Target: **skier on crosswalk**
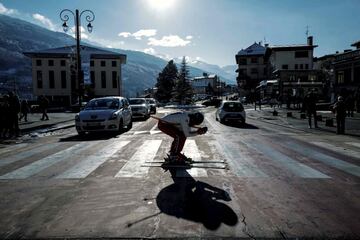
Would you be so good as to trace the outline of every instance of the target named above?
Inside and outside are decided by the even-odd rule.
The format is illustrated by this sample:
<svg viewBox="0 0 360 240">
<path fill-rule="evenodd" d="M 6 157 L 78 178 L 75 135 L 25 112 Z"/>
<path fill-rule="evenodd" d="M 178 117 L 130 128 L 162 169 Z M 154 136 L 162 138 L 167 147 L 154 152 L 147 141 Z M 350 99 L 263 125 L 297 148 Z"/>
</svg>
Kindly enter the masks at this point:
<svg viewBox="0 0 360 240">
<path fill-rule="evenodd" d="M 190 137 L 207 133 L 207 127 L 201 127 L 197 126 L 202 123 L 204 119 L 204 115 L 197 111 L 194 112 L 178 112 L 167 115 L 159 119 L 158 127 L 161 131 L 170 136 L 174 139 L 171 145 L 169 156 L 166 160 L 173 163 L 179 164 L 188 163 L 192 161 L 181 153 L 185 143 L 187 137 Z"/>
</svg>

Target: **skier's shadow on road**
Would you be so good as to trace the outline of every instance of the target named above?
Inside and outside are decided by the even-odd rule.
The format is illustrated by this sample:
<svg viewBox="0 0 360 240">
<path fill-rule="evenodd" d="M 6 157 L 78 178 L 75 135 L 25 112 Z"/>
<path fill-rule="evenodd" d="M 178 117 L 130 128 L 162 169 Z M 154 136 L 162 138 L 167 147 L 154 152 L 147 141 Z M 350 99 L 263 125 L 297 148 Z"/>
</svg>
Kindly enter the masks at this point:
<svg viewBox="0 0 360 240">
<path fill-rule="evenodd" d="M 174 183 L 161 190 L 156 198 L 157 205 L 161 212 L 179 218 L 181 218 L 196 222 L 201 222 L 208 230 L 215 230 L 219 228 L 222 223 L 231 226 L 237 225 L 238 219 L 236 214 L 229 206 L 219 201 L 231 201 L 229 194 L 223 190 L 200 181 L 197 181 L 189 175 L 186 177 L 175 177 L 175 171 L 171 171 Z"/>
<path fill-rule="evenodd" d="M 62 138 L 61 137 L 59 141 L 62 142 L 68 142 L 85 141 L 90 141 L 103 140 L 107 140 L 109 139 L 118 137 L 119 135 L 112 133 L 91 133 L 93 134 L 78 135 L 76 134 L 72 136 Z"/>
</svg>

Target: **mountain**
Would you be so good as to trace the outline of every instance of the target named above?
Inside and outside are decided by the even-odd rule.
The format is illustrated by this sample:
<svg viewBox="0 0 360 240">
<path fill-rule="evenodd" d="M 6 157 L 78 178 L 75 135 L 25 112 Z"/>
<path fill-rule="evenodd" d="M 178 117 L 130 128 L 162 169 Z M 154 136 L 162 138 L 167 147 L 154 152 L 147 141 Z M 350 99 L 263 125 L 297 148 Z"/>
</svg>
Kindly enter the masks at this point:
<svg viewBox="0 0 360 240">
<path fill-rule="evenodd" d="M 25 21 L 0 14 L 0 91 L 7 89 L 11 89 L 15 86 L 20 89 L 20 92 L 28 92 L 27 97 L 31 91 L 32 84 L 31 75 L 31 64 L 30 59 L 23 55 L 22 52 L 34 51 L 71 45 L 75 45 L 75 40 L 73 37 L 61 32 L 55 32 Z M 106 49 L 127 55 L 127 62 L 123 67 L 123 79 L 124 95 L 129 97 L 134 96 L 138 93 L 142 93 L 144 89 L 149 88 L 154 86 L 158 75 L 166 65 L 167 61 L 157 57 L 137 51 L 117 49 Z M 189 70 L 192 77 L 198 76 L 202 76 L 203 72 L 215 73 L 222 77 L 223 80 L 227 79 L 225 71 L 217 72 L 216 65 L 212 65 L 214 72 L 207 69 L 200 69 L 207 64 L 200 65 L 190 64 Z"/>
</svg>

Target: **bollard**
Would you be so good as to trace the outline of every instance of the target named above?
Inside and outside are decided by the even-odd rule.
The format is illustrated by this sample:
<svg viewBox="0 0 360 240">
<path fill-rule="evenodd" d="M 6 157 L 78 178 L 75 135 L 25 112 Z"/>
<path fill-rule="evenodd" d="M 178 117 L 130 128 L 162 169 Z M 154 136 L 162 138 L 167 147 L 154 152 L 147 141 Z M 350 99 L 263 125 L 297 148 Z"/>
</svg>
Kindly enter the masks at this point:
<svg viewBox="0 0 360 240">
<path fill-rule="evenodd" d="M 322 119 L 322 115 L 317 115 L 317 121 L 324 121 Z"/>
<path fill-rule="evenodd" d="M 301 119 L 306 119 L 306 114 L 305 113 L 301 113 L 300 116 Z"/>
<path fill-rule="evenodd" d="M 330 119 L 326 119 L 325 122 L 325 126 L 332 127 L 334 126 L 334 123 L 332 118 L 328 118 Z"/>
<path fill-rule="evenodd" d="M 292 112 L 287 112 L 287 117 L 292 117 Z"/>
</svg>

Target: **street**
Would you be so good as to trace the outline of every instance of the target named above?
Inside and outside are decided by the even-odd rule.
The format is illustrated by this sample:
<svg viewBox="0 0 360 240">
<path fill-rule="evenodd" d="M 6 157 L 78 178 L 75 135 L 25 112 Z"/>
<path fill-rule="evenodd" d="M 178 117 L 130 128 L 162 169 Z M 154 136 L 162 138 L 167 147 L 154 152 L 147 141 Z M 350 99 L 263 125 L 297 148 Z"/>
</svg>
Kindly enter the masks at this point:
<svg viewBox="0 0 360 240">
<path fill-rule="evenodd" d="M 104 134 L 81 137 L 77 135 L 75 128 L 69 128 L 33 137 L 25 137 L 19 143 L 0 147 L 0 238 L 173 238 L 209 237 L 266 238 L 355 238 L 360 238 L 360 187 L 360 143 L 359 138 L 347 135 L 338 135 L 326 131 L 307 129 L 305 119 L 301 127 L 290 120 L 260 116 L 258 111 L 247 109 L 247 123 L 243 125 L 225 125 L 215 121 L 215 108 L 208 107 L 200 110 L 205 114 L 205 124 L 209 130 L 205 135 L 187 139 L 183 152 L 196 161 L 205 162 L 198 167 L 187 170 L 177 169 L 170 172 L 147 163 L 163 161 L 170 147 L 171 139 L 157 129 L 157 120 L 150 118 L 145 121 L 135 121 L 131 130 L 117 135 Z M 156 116 L 160 117 L 175 110 L 160 108 Z"/>
</svg>

